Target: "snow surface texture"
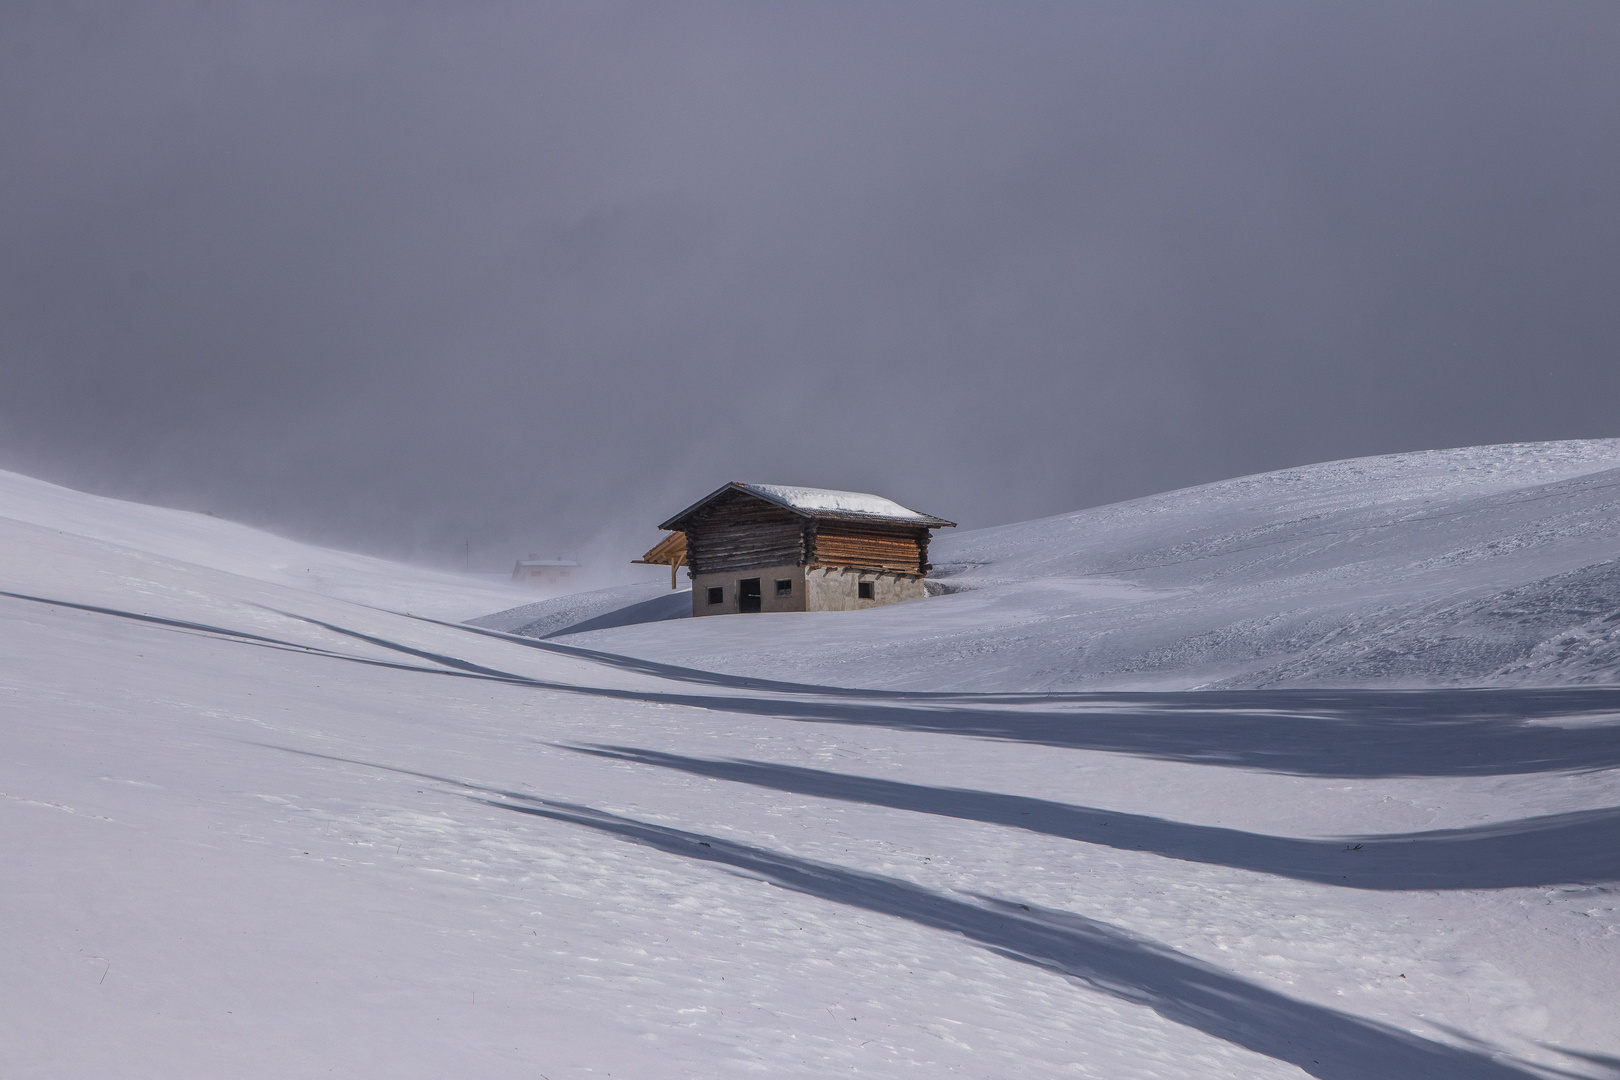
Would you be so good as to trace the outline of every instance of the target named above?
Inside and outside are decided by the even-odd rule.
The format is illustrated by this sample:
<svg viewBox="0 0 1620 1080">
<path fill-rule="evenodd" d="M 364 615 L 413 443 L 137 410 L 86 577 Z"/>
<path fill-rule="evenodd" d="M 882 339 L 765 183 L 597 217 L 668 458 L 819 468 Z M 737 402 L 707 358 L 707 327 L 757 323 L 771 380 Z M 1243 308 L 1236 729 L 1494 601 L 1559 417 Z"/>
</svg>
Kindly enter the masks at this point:
<svg viewBox="0 0 1620 1080">
<path fill-rule="evenodd" d="M 337 553 L 277 563 L 288 543 L 229 526 L 10 480 L 0 500 L 0 1077 L 917 1077 L 1488 1079 L 1620 1076 L 1620 692 L 1612 688 L 1154 693 L 912 693 L 791 685 L 666 665 L 381 610 L 433 602 L 456 618 L 453 578 L 367 562 L 338 585 L 310 568 L 356 566 Z M 883 643 L 870 612 L 843 622 L 847 649 Z M 673 621 L 637 629 L 667 632 L 762 617 Z"/>
<path fill-rule="evenodd" d="M 1232 480 L 1042 520 L 959 534 L 939 533 L 932 549 L 935 587 L 949 594 L 856 613 L 774 614 L 602 631 L 570 642 L 662 661 L 812 683 L 937 690 L 1139 689 L 1558 685 L 1620 682 L 1620 439 L 1471 448 L 1342 461 Z"/>
</svg>

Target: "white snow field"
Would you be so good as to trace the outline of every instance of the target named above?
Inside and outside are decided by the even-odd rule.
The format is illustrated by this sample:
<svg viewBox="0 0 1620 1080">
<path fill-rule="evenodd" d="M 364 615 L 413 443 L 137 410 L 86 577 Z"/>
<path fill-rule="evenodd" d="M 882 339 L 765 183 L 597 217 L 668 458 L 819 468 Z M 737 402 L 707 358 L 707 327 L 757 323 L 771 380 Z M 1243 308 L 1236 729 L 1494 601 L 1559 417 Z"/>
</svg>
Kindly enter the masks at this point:
<svg viewBox="0 0 1620 1080">
<path fill-rule="evenodd" d="M 1535 668 L 1572 685 L 1394 690 L 1351 686 L 1372 677 L 1446 681 L 1448 669 L 1350 668 L 1340 689 L 1066 691 L 1059 639 L 1148 591 L 1233 596 L 1187 615 L 1224 626 L 1265 604 L 1302 627 L 1357 612 L 1367 635 L 1414 642 L 1441 626 L 1445 604 L 1509 642 L 1495 597 L 1527 587 L 1526 623 L 1555 621 L 1556 576 L 1598 565 L 1614 524 L 1599 513 L 1614 443 L 1464 451 L 1318 467 L 959 538 L 949 579 L 977 590 L 846 615 L 671 620 L 542 640 L 454 622 L 513 604 L 510 594 L 448 576 L 304 547 L 212 519 L 100 499 L 0 473 L 0 1077 L 1069 1077 L 1567 1078 L 1620 1076 L 1620 695 L 1600 662 Z M 1282 655 L 1163 658 L 1141 681 L 1188 686 L 1233 679 L 1333 683 L 1327 646 Z M 1268 552 L 1265 524 L 1313 516 L 1336 541 L 1291 524 L 1293 557 Z M 1120 634 L 1166 635 L 1176 601 L 1160 598 Z M 696 656 L 707 643 L 734 671 L 661 662 L 647 643 Z M 1157 551 L 1205 566 L 1155 577 L 1123 556 Z M 1414 570 L 1400 559 L 1435 549 L 1459 554 Z M 752 635 L 760 670 L 744 669 L 740 632 Z M 1579 619 L 1597 656 L 1601 619 Z M 604 649 L 633 637 L 640 655 Z"/>
</svg>

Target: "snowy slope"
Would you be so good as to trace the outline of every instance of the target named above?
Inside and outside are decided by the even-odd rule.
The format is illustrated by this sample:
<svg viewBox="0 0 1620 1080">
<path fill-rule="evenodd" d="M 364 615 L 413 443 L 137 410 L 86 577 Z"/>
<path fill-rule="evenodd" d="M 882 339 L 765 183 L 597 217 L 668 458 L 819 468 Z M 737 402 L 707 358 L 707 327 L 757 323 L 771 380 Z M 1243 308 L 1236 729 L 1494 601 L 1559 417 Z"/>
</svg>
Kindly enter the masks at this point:
<svg viewBox="0 0 1620 1080">
<path fill-rule="evenodd" d="M 120 501 L 76 492 L 11 472 L 0 471 L 0 518 L 102 545 L 111 562 L 120 553 L 170 560 L 366 603 L 443 618 L 467 618 L 521 602 L 529 593 L 476 577 L 400 566 L 389 561 L 312 546 L 203 514 Z"/>
<path fill-rule="evenodd" d="M 864 612 L 694 620 L 688 623 L 606 630 L 570 641 L 659 660 L 812 682 L 926 689 L 1185 689 L 1194 687 L 1528 685 L 1620 682 L 1620 439 L 1459 449 L 1335 462 L 1238 479 L 1032 522 L 936 538 L 936 580 L 952 594 Z"/>
<path fill-rule="evenodd" d="M 659 583 L 643 583 L 601 589 L 549 598 L 466 621 L 469 625 L 538 638 L 545 638 L 605 628 L 691 617 L 691 589 L 673 590 Z"/>
<path fill-rule="evenodd" d="M 276 540 L 43 486 L 25 486 L 29 505 L 0 504 L 0 1077 L 62 1077 L 929 1077 L 1517 1078 L 1620 1075 L 1620 864 L 1620 692 L 1598 687 L 1558 690 L 1096 694 L 917 694 L 792 686 L 608 655 L 390 612 L 393 597 L 431 595 L 450 618 L 485 595 L 472 583 L 461 603 L 447 577 L 378 563 L 334 589 L 276 568 Z M 305 565 L 351 566 L 348 556 L 305 551 Z M 849 647 L 885 641 L 850 619 Z"/>
</svg>

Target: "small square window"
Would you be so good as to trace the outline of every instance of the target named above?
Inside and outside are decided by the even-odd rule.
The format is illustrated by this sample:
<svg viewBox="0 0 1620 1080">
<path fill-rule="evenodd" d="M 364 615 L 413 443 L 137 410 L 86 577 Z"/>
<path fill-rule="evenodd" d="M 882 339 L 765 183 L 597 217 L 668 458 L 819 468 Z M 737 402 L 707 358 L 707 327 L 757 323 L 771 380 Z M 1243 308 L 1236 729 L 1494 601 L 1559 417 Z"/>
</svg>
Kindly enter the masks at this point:
<svg viewBox="0 0 1620 1080">
<path fill-rule="evenodd" d="M 708 604 L 713 605 L 723 604 L 724 600 L 724 591 L 723 587 L 716 586 L 707 588 Z"/>
<path fill-rule="evenodd" d="M 857 591 L 858 599 L 869 600 L 874 598 L 874 583 L 869 581 L 860 581 L 857 586 Z"/>
<path fill-rule="evenodd" d="M 775 592 L 777 596 L 786 596 L 792 594 L 792 585 L 793 583 L 791 579 L 777 579 L 775 583 Z"/>
</svg>

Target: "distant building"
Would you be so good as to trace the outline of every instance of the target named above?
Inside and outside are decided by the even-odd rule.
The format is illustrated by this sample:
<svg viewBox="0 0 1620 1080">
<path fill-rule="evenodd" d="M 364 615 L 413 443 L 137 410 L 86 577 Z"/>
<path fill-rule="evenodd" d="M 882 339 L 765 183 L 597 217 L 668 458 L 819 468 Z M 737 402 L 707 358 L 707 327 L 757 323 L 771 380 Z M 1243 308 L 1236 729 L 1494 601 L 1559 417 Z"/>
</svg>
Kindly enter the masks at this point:
<svg viewBox="0 0 1620 1080">
<path fill-rule="evenodd" d="M 573 582 L 577 574 L 578 566 L 576 562 L 562 559 L 548 560 L 540 559 L 536 554 L 530 554 L 528 559 L 520 560 L 515 564 L 512 576 L 512 581 L 539 587 L 549 587 L 569 584 Z"/>
<path fill-rule="evenodd" d="M 676 567 L 687 565 L 693 583 L 693 615 L 759 612 L 855 610 L 924 596 L 931 530 L 955 523 L 911 510 L 884 498 L 864 493 L 731 482 L 660 525 L 673 533 L 637 562 L 671 565 L 673 586 Z"/>
</svg>

